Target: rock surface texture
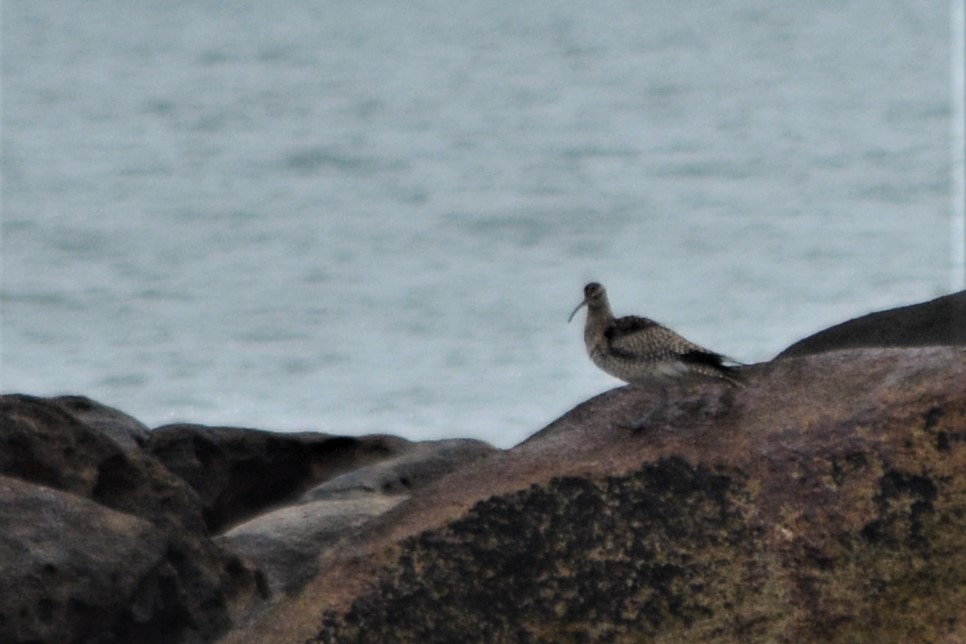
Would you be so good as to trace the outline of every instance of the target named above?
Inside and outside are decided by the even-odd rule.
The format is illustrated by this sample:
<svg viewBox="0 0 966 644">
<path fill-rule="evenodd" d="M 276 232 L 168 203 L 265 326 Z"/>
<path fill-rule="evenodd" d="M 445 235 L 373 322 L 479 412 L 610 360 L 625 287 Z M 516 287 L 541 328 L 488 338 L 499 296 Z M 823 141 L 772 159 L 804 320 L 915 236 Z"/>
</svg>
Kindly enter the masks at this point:
<svg viewBox="0 0 966 644">
<path fill-rule="evenodd" d="M 495 451 L 490 445 L 473 440 L 446 440 L 426 443 L 408 444 L 409 449 L 402 453 L 331 479 L 310 490 L 294 503 L 256 517 L 232 529 L 219 538 L 219 542 L 255 562 L 265 574 L 272 590 L 277 594 L 289 595 L 318 573 L 318 558 L 348 532 L 367 523 L 405 500 L 439 477 Z"/>
<path fill-rule="evenodd" d="M 941 316 L 959 306 L 954 296 L 860 323 L 854 332 L 826 338 L 802 353 L 745 369 L 746 387 L 685 380 L 670 386 L 667 404 L 640 429 L 629 429 L 662 395 L 645 387 L 619 387 L 586 402 L 511 450 L 501 451 L 472 439 L 416 443 L 390 436 L 342 437 L 316 433 L 284 434 L 238 428 L 172 425 L 151 430 L 124 413 L 82 397 L 0 396 L 0 642 L 277 643 L 314 642 L 966 642 L 966 347 L 934 345 L 962 338 Z M 886 344 L 891 348 L 853 348 L 857 337 Z"/>
<path fill-rule="evenodd" d="M 630 387 L 613 390 L 583 404 L 523 444 L 448 475 L 328 551 L 305 590 L 226 639 L 230 642 L 278 642 L 491 641 L 495 642 L 692 641 L 758 642 L 959 641 L 966 637 L 966 350 L 957 348 L 844 351 L 776 362 L 749 370 L 749 387 L 736 393 L 727 387 L 682 385 L 664 416 L 637 433 L 625 427 L 654 401 L 651 393 Z"/>
</svg>

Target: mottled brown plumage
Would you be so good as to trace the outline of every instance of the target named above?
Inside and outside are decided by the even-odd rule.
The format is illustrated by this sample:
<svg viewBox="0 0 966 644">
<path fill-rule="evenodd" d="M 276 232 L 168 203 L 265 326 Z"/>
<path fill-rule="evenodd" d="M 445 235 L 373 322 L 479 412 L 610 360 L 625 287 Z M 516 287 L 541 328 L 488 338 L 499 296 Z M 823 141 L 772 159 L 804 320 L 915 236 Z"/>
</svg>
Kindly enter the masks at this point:
<svg viewBox="0 0 966 644">
<path fill-rule="evenodd" d="M 693 343 L 673 331 L 650 319 L 636 316 L 614 318 L 604 286 L 591 282 L 584 289 L 585 298 L 571 315 L 570 320 L 582 306 L 587 305 L 588 311 L 584 333 L 586 348 L 591 359 L 602 371 L 631 384 L 640 385 L 661 383 L 690 374 L 722 379 L 732 384 L 740 384 L 734 367 L 725 363 L 730 361 L 723 356 Z"/>
</svg>

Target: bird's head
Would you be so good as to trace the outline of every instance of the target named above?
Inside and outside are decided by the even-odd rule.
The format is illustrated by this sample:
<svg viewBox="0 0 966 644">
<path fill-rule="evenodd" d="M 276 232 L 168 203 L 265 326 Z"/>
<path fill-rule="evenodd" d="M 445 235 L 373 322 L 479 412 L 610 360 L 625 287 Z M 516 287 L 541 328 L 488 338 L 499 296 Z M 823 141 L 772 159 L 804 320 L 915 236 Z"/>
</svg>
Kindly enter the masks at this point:
<svg viewBox="0 0 966 644">
<path fill-rule="evenodd" d="M 584 288 L 584 299 L 573 311 L 568 319 L 568 324 L 573 318 L 579 309 L 586 305 L 592 307 L 599 302 L 606 301 L 606 290 L 600 283 L 594 282 L 590 282 Z"/>
</svg>

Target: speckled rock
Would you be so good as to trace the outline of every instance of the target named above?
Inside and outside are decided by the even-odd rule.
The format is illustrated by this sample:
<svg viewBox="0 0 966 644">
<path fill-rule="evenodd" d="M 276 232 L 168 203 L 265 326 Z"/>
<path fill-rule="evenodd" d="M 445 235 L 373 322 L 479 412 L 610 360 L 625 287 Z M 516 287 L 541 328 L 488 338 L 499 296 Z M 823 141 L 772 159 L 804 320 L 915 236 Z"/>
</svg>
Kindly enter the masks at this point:
<svg viewBox="0 0 966 644">
<path fill-rule="evenodd" d="M 298 595 L 225 639 L 229 642 L 517 641 L 522 642 L 753 642 L 960 641 L 966 638 L 966 349 L 934 348 L 834 352 L 750 368 L 747 388 L 737 391 L 714 384 L 683 383 L 672 391 L 667 410 L 640 432 L 627 429 L 656 400 L 653 391 L 629 387 L 612 390 L 578 407 L 520 446 L 474 463 L 442 479 L 349 536 L 319 561 L 319 573 Z"/>
</svg>

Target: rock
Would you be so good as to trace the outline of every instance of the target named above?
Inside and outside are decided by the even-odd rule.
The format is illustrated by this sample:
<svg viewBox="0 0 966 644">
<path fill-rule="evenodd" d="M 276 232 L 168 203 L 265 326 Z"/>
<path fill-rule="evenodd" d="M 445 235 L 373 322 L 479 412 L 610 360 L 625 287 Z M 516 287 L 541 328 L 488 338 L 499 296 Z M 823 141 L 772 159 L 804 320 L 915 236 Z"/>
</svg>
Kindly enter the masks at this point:
<svg viewBox="0 0 966 644">
<path fill-rule="evenodd" d="M 310 501 L 378 493 L 394 495 L 405 494 L 421 489 L 438 478 L 472 461 L 496 452 L 494 448 L 485 442 L 467 439 L 452 439 L 416 444 L 407 452 L 372 465 L 351 470 L 316 487 L 304 495 L 303 500 Z"/>
<path fill-rule="evenodd" d="M 473 440 L 443 440 L 412 444 L 404 453 L 340 475 L 307 492 L 296 504 L 257 517 L 232 529 L 219 539 L 226 546 L 257 564 L 266 576 L 273 594 L 292 594 L 317 573 L 317 560 L 346 533 L 394 507 L 441 476 L 464 466 L 470 462 L 498 451 L 488 444 Z"/>
<path fill-rule="evenodd" d="M 750 367 L 745 388 L 685 381 L 671 387 L 670 404 L 641 432 L 627 427 L 655 403 L 656 392 L 630 386 L 609 391 L 581 405 L 510 451 L 500 451 L 475 441 L 416 443 L 385 436 L 354 438 L 182 425 L 147 431 L 136 419 L 83 397 L 0 396 L 0 642 L 150 642 L 434 641 L 960 641 L 966 634 L 966 349 L 955 347 L 831 351 Z"/>
<path fill-rule="evenodd" d="M 850 350 L 779 361 L 749 369 L 747 389 L 681 383 L 661 420 L 638 432 L 626 429 L 656 398 L 644 388 L 622 387 L 584 403 L 523 445 L 474 461 L 418 491 L 411 498 L 347 535 L 318 562 L 318 573 L 298 594 L 227 637 L 225 642 L 538 641 L 687 641 L 746 642 L 961 641 L 966 633 L 966 351 L 960 348 Z"/>
<path fill-rule="evenodd" d="M 115 441 L 123 448 L 129 450 L 142 448 L 147 442 L 149 437 L 149 430 L 147 426 L 134 418 L 120 411 L 97 402 L 83 396 L 60 396 L 48 399 L 49 403 L 57 405 L 72 415 L 79 421 L 89 427 L 95 429 Z"/>
<path fill-rule="evenodd" d="M 201 502 L 193 490 L 154 459 L 83 422 L 74 402 L 19 395 L 0 396 L 0 475 L 5 476 L 4 518 L 7 528 L 6 554 L 24 553 L 24 560 L 13 566 L 9 557 L 0 557 L 0 608 L 10 606 L 0 624 L 0 641 L 136 641 L 191 642 L 210 641 L 229 627 L 233 617 L 260 600 L 266 590 L 264 580 L 234 553 L 224 551 L 210 539 L 201 516 Z M 83 622 L 76 638 L 47 637 Z M 104 409 L 94 403 L 92 416 L 104 421 Z M 84 576 L 68 583 L 71 574 Z"/>
<path fill-rule="evenodd" d="M 411 442 L 397 437 L 378 435 L 357 438 L 316 433 L 281 433 L 240 428 L 178 424 L 153 429 L 146 450 L 172 472 L 189 484 L 201 498 L 206 526 L 214 533 L 287 501 L 293 501 L 304 492 L 319 483 L 346 471 L 404 453 L 414 446 Z"/>
<path fill-rule="evenodd" d="M 316 501 L 287 506 L 255 518 L 232 529 L 217 539 L 227 548 L 256 563 L 265 576 L 272 596 L 291 595 L 318 573 L 317 559 L 352 529 L 362 525 L 406 499 L 405 495 L 388 495 L 374 494 L 366 497 Z"/>
<path fill-rule="evenodd" d="M 796 357 L 827 351 L 866 347 L 966 346 L 966 290 L 926 302 L 873 313 L 836 325 L 797 342 L 780 353 L 777 358 Z"/>
<path fill-rule="evenodd" d="M 108 508 L 74 495 L 0 476 L 0 559 L 3 563 L 0 610 L 0 642 L 84 642 L 99 638 L 123 641 L 162 642 L 164 637 L 183 635 L 186 625 L 173 597 L 162 591 L 174 572 L 165 571 L 165 538 L 162 531 L 149 522 Z"/>
<path fill-rule="evenodd" d="M 44 399 L 20 394 L 0 398 L 0 642 L 209 642 L 263 608 L 272 593 L 292 594 L 317 572 L 317 557 L 352 529 L 381 514 L 444 473 L 494 450 L 477 440 L 416 443 L 389 436 L 342 437 L 319 434 L 280 434 L 255 430 L 181 425 L 149 430 L 129 416 L 87 398 L 72 396 Z M 340 482 L 310 499 L 299 499 L 300 494 L 334 479 Z M 246 521 L 215 540 L 210 533 Z"/>
<path fill-rule="evenodd" d="M 344 437 L 310 433 L 284 434 L 236 428 L 183 425 L 162 427 L 152 432 L 126 414 L 78 395 L 47 399 L 11 394 L 0 399 L 0 561 L 9 562 L 0 567 L 0 642 L 79 641 L 210 642 L 266 601 L 271 592 L 292 593 L 315 574 L 317 556 L 354 528 L 380 515 L 446 472 L 495 450 L 476 440 L 416 443 L 389 436 Z M 210 532 L 247 519 L 223 537 L 213 540 Z M 301 494 L 321 484 L 309 498 L 298 500 Z"/>
<path fill-rule="evenodd" d="M 139 516 L 157 524 L 179 526 L 193 532 L 204 531 L 200 503 L 193 490 L 154 459 L 137 450 L 127 450 L 97 427 L 86 424 L 62 399 L 45 399 L 22 395 L 0 395 L 0 473 L 88 498 L 109 508 Z"/>
</svg>

